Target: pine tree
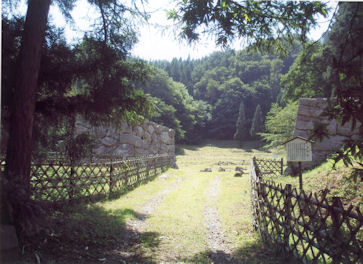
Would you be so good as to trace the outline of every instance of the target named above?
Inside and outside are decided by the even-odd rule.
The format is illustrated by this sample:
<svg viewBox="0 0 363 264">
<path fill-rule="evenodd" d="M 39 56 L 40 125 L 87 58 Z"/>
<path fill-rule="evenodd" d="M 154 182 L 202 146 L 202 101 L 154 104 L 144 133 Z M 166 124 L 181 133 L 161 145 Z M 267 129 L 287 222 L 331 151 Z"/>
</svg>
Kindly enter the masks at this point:
<svg viewBox="0 0 363 264">
<path fill-rule="evenodd" d="M 250 136 L 254 138 L 256 138 L 257 134 L 258 133 L 263 131 L 264 125 L 262 113 L 260 105 L 257 105 L 254 115 L 250 131 Z"/>
<path fill-rule="evenodd" d="M 244 106 L 244 104 L 242 100 L 239 107 L 239 113 L 238 118 L 236 124 L 236 132 L 235 132 L 233 137 L 234 139 L 242 141 L 242 140 L 246 139 L 247 123 Z"/>
</svg>

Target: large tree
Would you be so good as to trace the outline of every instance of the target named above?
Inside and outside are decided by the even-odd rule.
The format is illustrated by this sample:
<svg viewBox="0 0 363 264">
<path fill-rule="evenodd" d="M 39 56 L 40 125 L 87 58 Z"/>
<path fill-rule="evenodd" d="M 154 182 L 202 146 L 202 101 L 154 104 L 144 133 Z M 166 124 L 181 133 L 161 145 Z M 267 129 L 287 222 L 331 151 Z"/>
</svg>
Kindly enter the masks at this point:
<svg viewBox="0 0 363 264">
<path fill-rule="evenodd" d="M 18 64 L 17 67 L 16 79 L 12 101 L 10 124 L 10 136 L 8 142 L 6 161 L 5 174 L 7 179 L 5 192 L 6 198 L 10 199 L 9 195 L 17 194 L 17 198 L 10 203 L 6 209 L 9 214 L 10 222 L 18 225 L 18 231 L 22 230 L 19 223 L 23 222 L 27 214 L 24 210 L 30 195 L 30 170 L 32 137 L 36 92 L 41 56 L 41 48 L 43 43 L 47 23 L 47 19 L 51 0 L 28 0 L 28 9 L 25 21 Z"/>
<path fill-rule="evenodd" d="M 28 222 L 35 211 L 30 200 L 30 168 L 35 110 L 42 112 L 70 115 L 80 112 L 85 114 L 92 120 L 105 117 L 118 117 L 123 114 L 125 118 L 132 117 L 133 113 L 142 112 L 149 106 L 143 93 L 134 89 L 134 82 L 145 77 L 145 68 L 142 63 L 134 62 L 129 62 L 125 60 L 127 53 L 136 41 L 134 25 L 126 22 L 129 15 L 141 14 L 134 8 L 129 8 L 119 1 L 115 0 L 97 0 L 88 2 L 99 9 L 99 19 L 95 21 L 93 30 L 72 52 L 73 59 L 68 61 L 62 57 L 67 53 L 67 47 L 58 50 L 52 49 L 52 39 L 48 37 L 45 42 L 48 13 L 52 0 L 29 0 L 27 13 L 21 39 L 20 50 L 16 67 L 15 84 L 10 90 L 10 116 L 9 135 L 6 159 L 5 177 L 2 181 L 3 192 L 7 216 L 3 220 L 15 224 L 19 234 L 29 230 Z M 69 20 L 72 7 L 76 0 L 54 0 Z M 74 89 L 74 81 L 81 85 L 81 90 Z M 45 67 L 57 65 L 52 73 Z M 63 70 L 65 65 L 70 66 L 67 73 Z M 73 69 L 72 60 L 77 65 Z M 41 73 L 41 63 L 45 65 Z M 82 94 L 78 94 L 80 90 L 86 91 Z"/>
</svg>

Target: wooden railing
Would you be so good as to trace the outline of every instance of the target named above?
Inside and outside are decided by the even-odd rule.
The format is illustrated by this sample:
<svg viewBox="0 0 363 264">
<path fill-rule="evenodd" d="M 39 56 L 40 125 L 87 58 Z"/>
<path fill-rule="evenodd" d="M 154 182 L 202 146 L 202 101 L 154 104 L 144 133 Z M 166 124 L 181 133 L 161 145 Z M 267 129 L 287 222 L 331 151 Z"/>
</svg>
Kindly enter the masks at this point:
<svg viewBox="0 0 363 264">
<path fill-rule="evenodd" d="M 251 165 L 251 180 L 252 194 L 253 226 L 259 233 L 263 241 L 275 244 L 288 254 L 292 254 L 303 263 L 363 263 L 363 232 L 362 228 L 363 222 L 363 217 L 358 207 L 354 208 L 350 206 L 346 209 L 339 198 L 335 197 L 328 199 L 325 192 L 320 196 L 295 189 L 288 184 L 284 188 L 272 182 L 264 182 L 263 175 L 254 158 Z"/>
<path fill-rule="evenodd" d="M 87 162 L 85 161 L 74 164 L 63 159 L 49 159 L 40 163 L 33 162 L 31 168 L 31 177 L 32 199 L 43 202 L 58 203 L 62 203 L 70 201 L 78 201 L 86 199 L 96 199 L 100 197 L 106 197 L 120 191 L 129 189 L 158 175 L 164 170 L 172 165 L 173 157 L 168 155 L 156 155 L 122 160 L 122 158 L 108 157 L 97 158 Z M 3 160 L 0 164 L 4 165 Z"/>
</svg>

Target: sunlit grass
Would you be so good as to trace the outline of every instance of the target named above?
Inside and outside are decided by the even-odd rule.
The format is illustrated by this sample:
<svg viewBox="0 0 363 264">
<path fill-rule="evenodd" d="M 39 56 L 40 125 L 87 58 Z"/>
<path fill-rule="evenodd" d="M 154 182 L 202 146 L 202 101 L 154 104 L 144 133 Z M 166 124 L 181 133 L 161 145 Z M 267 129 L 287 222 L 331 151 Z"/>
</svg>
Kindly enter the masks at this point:
<svg viewBox="0 0 363 264">
<path fill-rule="evenodd" d="M 159 233 L 162 239 L 159 248 L 159 256 L 156 256 L 158 261 L 165 260 L 174 261 L 183 259 L 187 259 L 207 249 L 206 238 L 206 229 L 205 220 L 203 216 L 203 210 L 206 203 L 205 191 L 209 186 L 210 181 L 215 177 L 214 173 L 198 173 L 194 174 L 186 175 L 185 180 L 177 190 L 169 194 L 147 222 L 149 232 L 154 232 Z"/>
</svg>

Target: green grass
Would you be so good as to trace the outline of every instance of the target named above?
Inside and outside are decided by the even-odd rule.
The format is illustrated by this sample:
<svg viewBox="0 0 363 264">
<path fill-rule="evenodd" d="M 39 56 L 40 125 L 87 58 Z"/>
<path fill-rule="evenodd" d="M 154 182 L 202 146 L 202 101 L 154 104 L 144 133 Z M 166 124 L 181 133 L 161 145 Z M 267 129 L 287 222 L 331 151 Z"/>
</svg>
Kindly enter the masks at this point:
<svg viewBox="0 0 363 264">
<path fill-rule="evenodd" d="M 359 170 L 359 165 L 355 164 L 354 166 L 348 167 L 345 166 L 342 161 L 338 162 L 334 169 L 333 166 L 334 162 L 331 160 L 327 160 L 320 165 L 310 170 L 303 173 L 303 188 L 306 192 L 321 193 L 323 190 L 328 189 L 328 198 L 335 196 L 340 197 L 345 205 L 351 204 L 359 207 L 362 212 L 363 209 L 363 177 L 362 170 Z M 287 184 L 291 184 L 294 188 L 299 188 L 299 177 L 288 176 L 272 177 L 267 176 L 266 179 L 272 179 L 275 183 L 280 183 L 284 186 Z"/>
</svg>

